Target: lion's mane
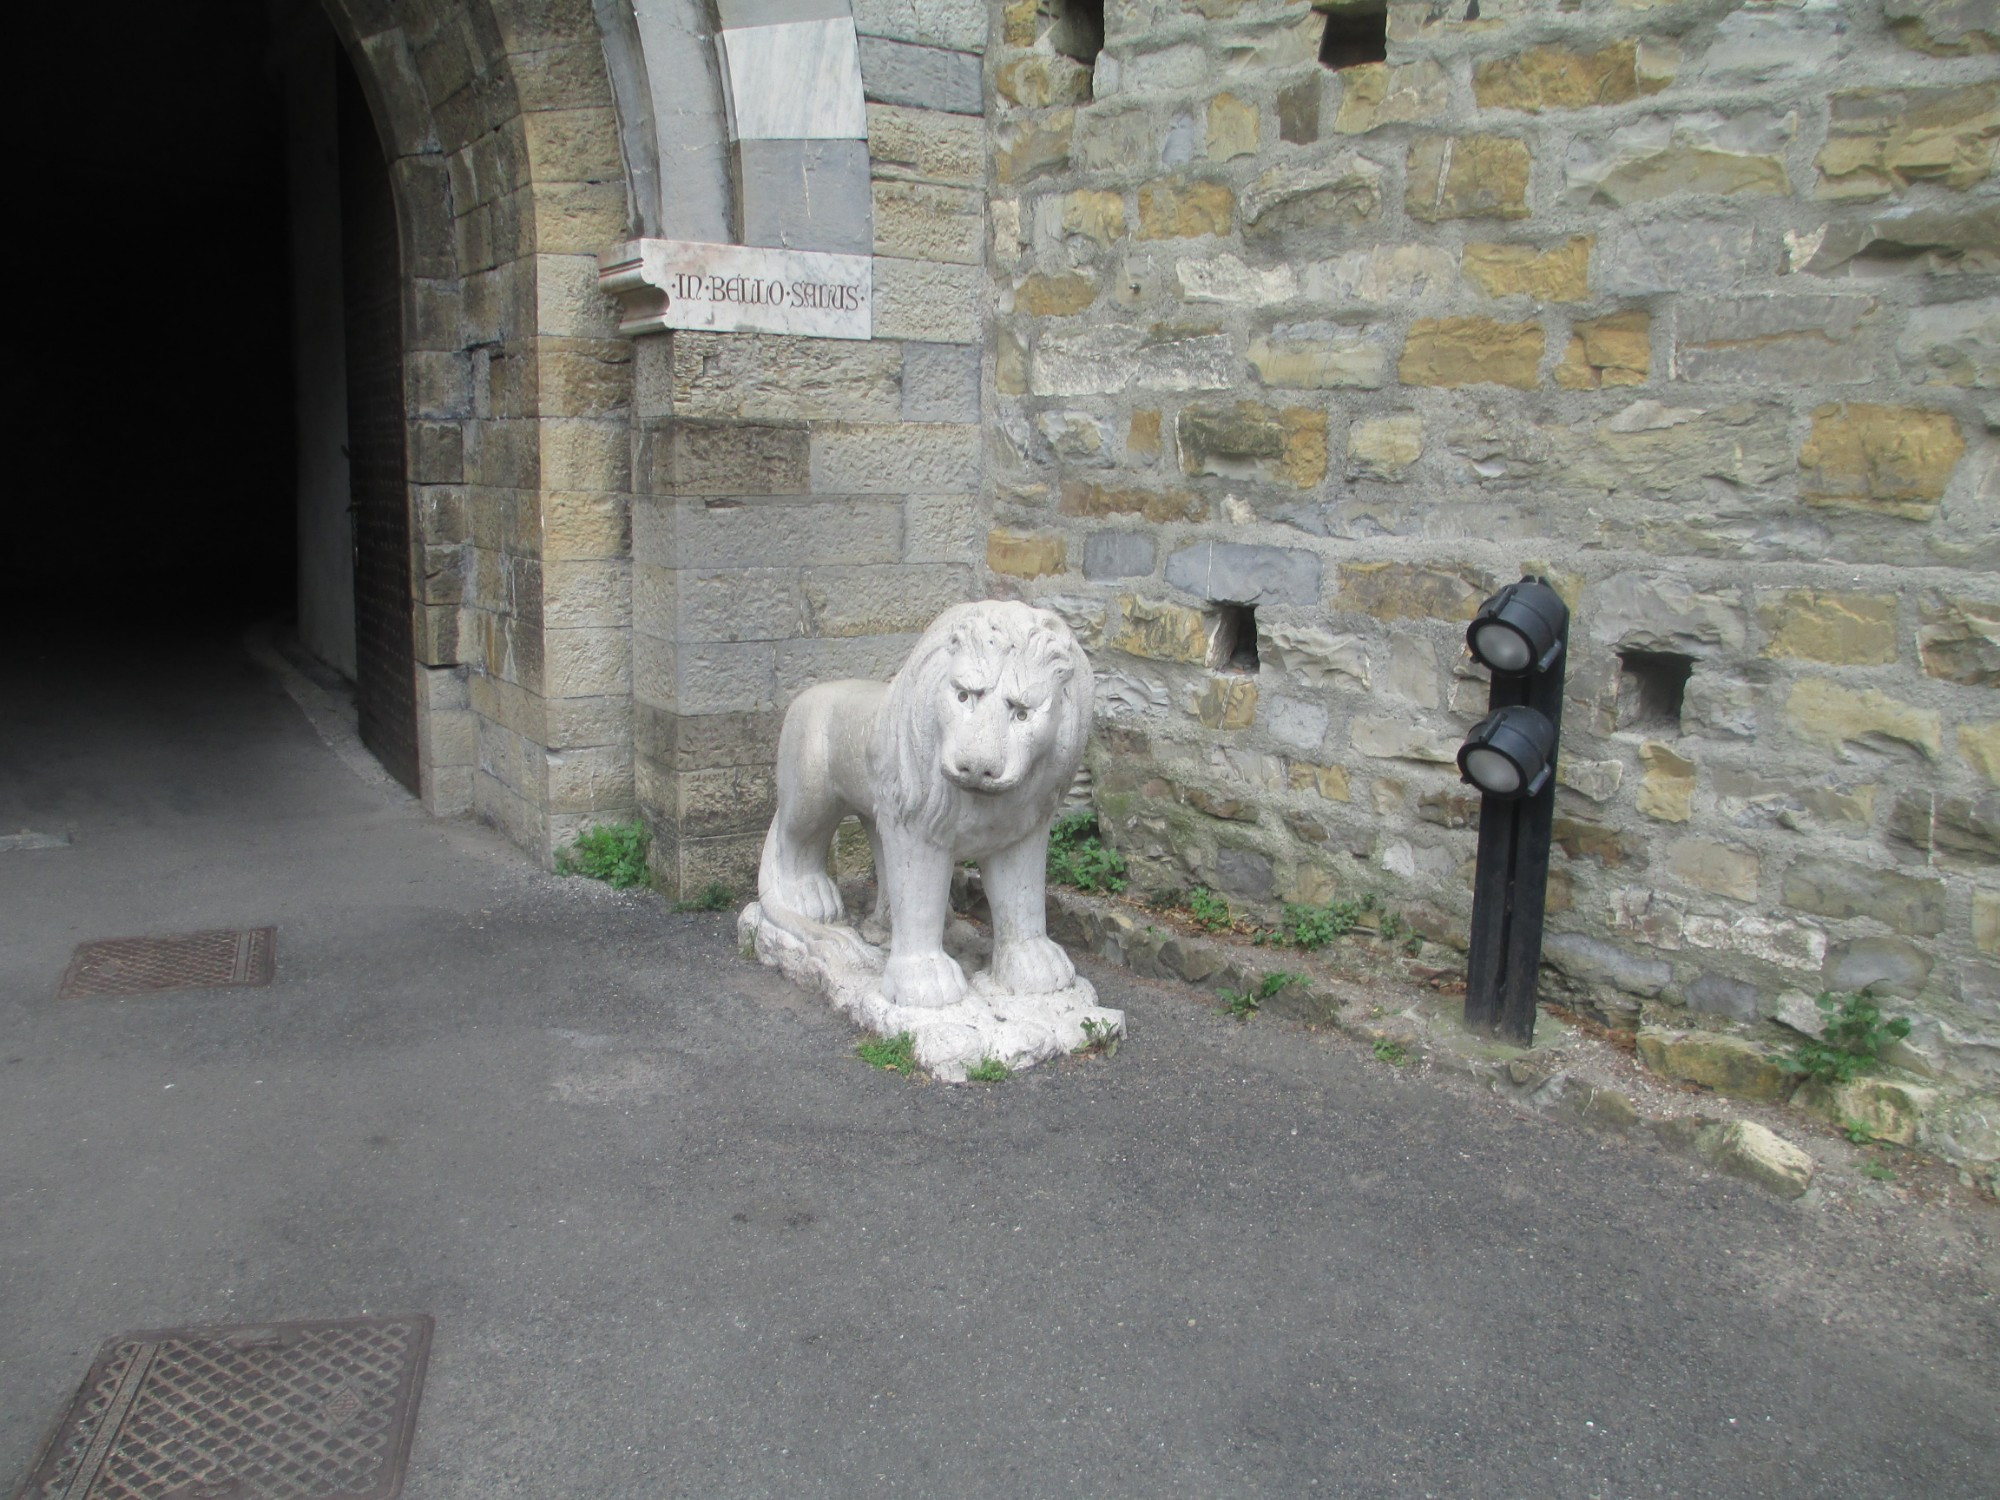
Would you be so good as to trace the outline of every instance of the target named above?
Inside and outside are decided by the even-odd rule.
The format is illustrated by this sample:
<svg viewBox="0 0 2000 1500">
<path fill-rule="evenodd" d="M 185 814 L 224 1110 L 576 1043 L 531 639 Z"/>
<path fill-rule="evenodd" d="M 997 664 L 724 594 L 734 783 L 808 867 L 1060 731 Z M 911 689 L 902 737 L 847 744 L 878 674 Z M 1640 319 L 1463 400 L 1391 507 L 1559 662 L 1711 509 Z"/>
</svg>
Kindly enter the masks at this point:
<svg viewBox="0 0 2000 1500">
<path fill-rule="evenodd" d="M 995 659 L 1013 656 L 1040 683 L 1049 684 L 1056 721 L 1055 739 L 1020 784 L 998 795 L 1019 804 L 1022 835 L 1048 824 L 1068 788 L 1090 726 L 1094 683 L 1089 660 L 1060 616 L 1021 603 L 990 601 L 953 606 L 934 620 L 890 684 L 878 730 L 877 764 L 889 771 L 877 817 L 896 818 L 937 843 L 948 844 L 963 801 L 971 795 L 948 781 L 939 764 L 942 735 L 936 713 L 946 681 L 961 658 L 973 654 Z"/>
</svg>

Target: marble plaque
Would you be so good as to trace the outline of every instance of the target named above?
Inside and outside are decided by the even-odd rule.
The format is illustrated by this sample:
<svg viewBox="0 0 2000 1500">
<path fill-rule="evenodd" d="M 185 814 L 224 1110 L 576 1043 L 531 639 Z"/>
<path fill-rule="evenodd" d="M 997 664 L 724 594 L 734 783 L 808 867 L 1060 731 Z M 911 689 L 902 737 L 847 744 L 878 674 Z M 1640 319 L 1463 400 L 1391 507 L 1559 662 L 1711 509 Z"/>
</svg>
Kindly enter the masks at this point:
<svg viewBox="0 0 2000 1500">
<path fill-rule="evenodd" d="M 600 275 L 600 286 L 619 297 L 625 311 L 620 332 L 636 333 L 665 329 L 756 332 L 864 340 L 872 336 L 872 258 L 868 256 L 655 239 L 630 242 Z"/>
</svg>

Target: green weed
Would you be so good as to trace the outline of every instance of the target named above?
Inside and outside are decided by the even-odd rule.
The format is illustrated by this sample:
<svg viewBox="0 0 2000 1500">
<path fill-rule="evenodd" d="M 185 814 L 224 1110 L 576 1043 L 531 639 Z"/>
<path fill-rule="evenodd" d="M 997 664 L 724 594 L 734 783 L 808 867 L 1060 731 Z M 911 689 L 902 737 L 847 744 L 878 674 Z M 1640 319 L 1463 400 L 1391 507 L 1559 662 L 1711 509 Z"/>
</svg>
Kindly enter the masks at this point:
<svg viewBox="0 0 2000 1500">
<path fill-rule="evenodd" d="M 1406 1065 L 1410 1059 L 1407 1047 L 1402 1043 L 1386 1037 L 1381 1037 L 1374 1041 L 1372 1047 L 1373 1054 L 1377 1060 L 1399 1067 Z"/>
<path fill-rule="evenodd" d="M 1316 951 L 1356 931 L 1362 916 L 1377 909 L 1377 897 L 1368 894 L 1351 900 L 1339 900 L 1320 906 L 1292 903 L 1284 903 L 1280 924 L 1275 931 L 1275 941 L 1307 951 Z"/>
<path fill-rule="evenodd" d="M 582 876 L 606 882 L 616 890 L 651 885 L 651 874 L 646 862 L 646 853 L 650 837 L 642 823 L 636 821 L 628 824 L 603 824 L 585 831 L 557 855 L 557 873 L 567 876 Z"/>
<path fill-rule="evenodd" d="M 1885 1163 L 1871 1160 L 1863 1164 L 1860 1169 L 1863 1175 L 1873 1180 L 1887 1183 L 1897 1181 L 1897 1172 Z"/>
<path fill-rule="evenodd" d="M 1866 992 L 1842 996 L 1823 992 L 1816 1001 L 1828 1021 L 1821 1037 L 1804 1041 L 1779 1060 L 1781 1067 L 1788 1073 L 1827 1083 L 1844 1083 L 1875 1067 L 1887 1045 L 1908 1035 L 1912 1026 L 1907 1018 L 1886 1018 Z"/>
<path fill-rule="evenodd" d="M 912 1034 L 905 1031 L 888 1038 L 868 1038 L 856 1045 L 855 1052 L 863 1061 L 877 1067 L 893 1071 L 906 1076 L 916 1071 L 917 1064 L 914 1055 L 914 1042 Z"/>
<path fill-rule="evenodd" d="M 1224 988 L 1217 992 L 1228 1014 L 1240 1020 L 1246 1020 L 1260 1009 L 1263 1003 L 1273 998 L 1288 987 L 1305 981 L 1305 975 L 1281 971 L 1266 975 L 1252 990 L 1242 992 Z"/>
<path fill-rule="evenodd" d="M 1012 1070 L 997 1057 L 988 1056 L 977 1064 L 967 1069 L 966 1075 L 967 1081 L 987 1083 L 1005 1082 L 1011 1076 Z"/>
<path fill-rule="evenodd" d="M 1086 892 L 1116 893 L 1125 889 L 1127 868 L 1125 860 L 1117 851 L 1102 844 L 1094 815 L 1087 811 L 1078 811 L 1059 818 L 1050 830 L 1047 858 L 1047 878 L 1051 883 L 1070 886 Z"/>
<path fill-rule="evenodd" d="M 1100 1053 L 1108 1059 L 1114 1056 L 1121 1040 L 1112 1023 L 1087 1016 L 1080 1025 L 1086 1039 L 1084 1044 L 1075 1050 L 1077 1055 Z"/>
<path fill-rule="evenodd" d="M 724 911 L 733 904 L 733 891 L 721 882 L 710 882 L 694 895 L 671 904 L 670 910 L 679 913 Z"/>
<path fill-rule="evenodd" d="M 1186 893 L 1184 899 L 1185 907 L 1197 925 L 1209 931 L 1221 931 L 1231 926 L 1232 916 L 1226 900 L 1203 886 L 1196 886 Z"/>
</svg>

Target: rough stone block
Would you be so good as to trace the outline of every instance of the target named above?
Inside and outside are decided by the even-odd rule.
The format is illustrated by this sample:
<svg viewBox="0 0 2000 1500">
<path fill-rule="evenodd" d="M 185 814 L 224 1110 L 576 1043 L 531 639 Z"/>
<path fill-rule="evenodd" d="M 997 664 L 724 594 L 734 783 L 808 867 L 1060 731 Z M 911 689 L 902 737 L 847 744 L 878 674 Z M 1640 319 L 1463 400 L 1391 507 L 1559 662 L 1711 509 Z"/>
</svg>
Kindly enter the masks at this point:
<svg viewBox="0 0 2000 1500">
<path fill-rule="evenodd" d="M 1186 301 L 1255 306 L 1288 304 L 1297 297 L 1296 277 L 1288 264 L 1264 268 L 1248 266 L 1236 255 L 1224 254 L 1202 259 L 1184 259 L 1176 263 L 1175 272 L 1182 298 Z"/>
<path fill-rule="evenodd" d="M 974 53 L 921 46 L 874 36 L 859 37 L 860 62 L 865 96 L 869 101 L 969 115 L 983 114 L 980 57 Z"/>
<path fill-rule="evenodd" d="M 1423 425 L 1421 415 L 1414 413 L 1396 413 L 1380 417 L 1359 419 L 1350 427 L 1347 454 L 1347 472 L 1350 478 L 1401 479 L 1423 453 Z"/>
<path fill-rule="evenodd" d="M 904 354 L 894 343 L 820 339 L 734 333 L 720 335 L 677 330 L 671 337 L 671 412 L 682 418 L 724 418 L 763 422 L 811 420 L 895 421 L 902 413 Z"/>
<path fill-rule="evenodd" d="M 1884 15 L 1894 35 L 1906 46 L 1935 57 L 2000 52 L 2000 17 L 1986 0 L 1885 0 Z"/>
<path fill-rule="evenodd" d="M 903 343 L 902 418 L 907 422 L 977 423 L 980 413 L 979 378 L 979 350 L 974 346 L 929 344 L 913 341 Z"/>
<path fill-rule="evenodd" d="M 982 267 L 880 257 L 874 261 L 874 298 L 873 329 L 876 339 L 908 339 L 940 343 L 977 344 L 980 330 L 979 298 L 983 284 Z"/>
<path fill-rule="evenodd" d="M 1677 309 L 1674 370 L 1676 379 L 1825 383 L 1847 383 L 1870 380 L 1875 373 L 1874 361 L 1856 335 L 1877 304 L 1873 297 L 1809 295 L 1761 295 L 1682 301 Z"/>
<path fill-rule="evenodd" d="M 1825 199 L 1847 200 L 1877 198 L 1901 193 L 1917 182 L 1934 182 L 1958 191 L 1971 187 L 1992 173 L 1995 137 L 2000 135 L 2000 85 L 1988 82 L 1947 88 L 1861 89 L 1832 94 L 1827 142 L 1815 160 L 1820 174 L 1815 195 Z"/>
<path fill-rule="evenodd" d="M 1666 80 L 1640 76 L 1637 42 L 1625 39 L 1588 54 L 1560 46 L 1540 46 L 1506 57 L 1475 63 L 1473 78 L 1474 97 L 1479 108 L 1527 111 L 1568 110 L 1626 103 L 1663 86 Z"/>
<path fill-rule="evenodd" d="M 996 181 L 1003 186 L 1032 180 L 1068 164 L 1075 123 L 1074 111 L 1062 110 L 1029 119 L 1005 123 L 996 128 L 993 135 L 993 168 Z M 1130 165 L 1128 157 L 1120 165 Z"/>
<path fill-rule="evenodd" d="M 893 177 L 971 187 L 984 183 L 984 121 L 966 116 L 880 104 L 867 105 L 868 143 L 871 168 L 877 178 Z"/>
<path fill-rule="evenodd" d="M 1713 1137 L 1704 1132 L 1701 1142 L 1704 1153 L 1717 1167 L 1789 1200 L 1800 1197 L 1809 1189 L 1817 1167 L 1808 1153 L 1756 1122 L 1739 1120 L 1713 1128 Z"/>
<path fill-rule="evenodd" d="M 1552 447 L 1560 469 L 1572 486 L 1612 493 L 1634 492 L 1651 495 L 1706 494 L 1712 479 L 1747 488 L 1768 484 L 1794 469 L 1789 409 L 1774 402 L 1742 402 L 1711 409 L 1673 406 L 1641 398 L 1583 434 L 1559 433 Z"/>
<path fill-rule="evenodd" d="M 1276 104 L 1280 141 L 1291 144 L 1313 144 L 1320 139 L 1321 101 L 1323 86 L 1321 76 L 1312 75 L 1278 92 Z"/>
<path fill-rule="evenodd" d="M 1304 489 L 1315 487 L 1325 475 L 1328 457 L 1325 413 L 1311 408 L 1275 409 L 1246 401 L 1227 408 L 1185 407 L 1175 424 L 1183 473 L 1271 480 Z"/>
<path fill-rule="evenodd" d="M 1359 715 L 1350 727 L 1350 742 L 1358 753 L 1372 758 L 1407 760 L 1439 765 L 1454 765 L 1459 744 L 1458 733 L 1411 720 L 1377 715 Z"/>
<path fill-rule="evenodd" d="M 1130 655 L 1156 660 L 1200 664 L 1207 660 L 1209 641 L 1207 621 L 1200 611 L 1173 604 L 1126 596 L 1120 599 L 1118 627 L 1107 644 Z"/>
<path fill-rule="evenodd" d="M 813 428 L 811 439 L 811 478 L 813 491 L 821 494 L 940 493 L 976 492 L 981 471 L 981 434 L 979 428 L 956 424 L 902 424 L 891 426 L 828 424 Z"/>
<path fill-rule="evenodd" d="M 1260 134 L 1260 117 L 1256 105 L 1226 93 L 1211 98 L 1208 106 L 1206 124 L 1206 154 L 1210 160 L 1223 160 L 1254 154 L 1258 146 Z"/>
<path fill-rule="evenodd" d="M 994 572 L 1011 576 L 1029 578 L 1062 572 L 1066 565 L 1066 540 L 1060 533 L 1022 533 L 1003 528 L 996 528 L 987 534 L 986 565 Z"/>
<path fill-rule="evenodd" d="M 544 691 L 547 698 L 590 697 L 621 694 L 630 692 L 630 631 L 615 626 L 571 629 L 548 629 L 545 633 Z"/>
<path fill-rule="evenodd" d="M 1059 202 L 1059 223 L 1064 234 L 1080 235 L 1105 248 L 1126 236 L 1125 201 L 1122 193 L 1106 190 L 1079 190 L 1062 195 Z"/>
<path fill-rule="evenodd" d="M 1317 605 L 1320 598 L 1320 560 L 1317 554 L 1300 549 L 1204 541 L 1169 555 L 1164 573 L 1168 583 L 1206 600 L 1244 604 L 1280 604 Z"/>
<path fill-rule="evenodd" d="M 1161 491 L 1135 487 L 1116 487 L 1078 480 L 1064 482 L 1059 508 L 1062 514 L 1073 517 L 1096 518 L 1118 515 L 1136 515 L 1156 524 L 1182 520 L 1199 521 L 1207 516 L 1207 503 L 1199 496 L 1184 490 Z"/>
<path fill-rule="evenodd" d="M 1667 850 L 1666 866 L 1675 877 L 1698 889 L 1744 902 L 1752 902 L 1757 898 L 1760 861 L 1753 851 L 1707 839 L 1689 838 L 1676 841 Z"/>
<path fill-rule="evenodd" d="M 1083 567 L 1085 578 L 1095 581 L 1151 576 L 1157 565 L 1157 543 L 1151 535 L 1143 532 L 1115 530 L 1094 532 L 1086 538 Z"/>
<path fill-rule="evenodd" d="M 1249 677 L 1209 677 L 1194 694 L 1188 706 L 1189 710 L 1204 727 L 1212 730 L 1235 731 L 1246 729 L 1254 722 L 1258 698 L 1258 686 Z"/>
<path fill-rule="evenodd" d="M 865 36 L 878 36 L 971 52 L 984 51 L 988 36 L 988 9 L 982 0 L 855 0 L 852 6 L 857 32 Z"/>
<path fill-rule="evenodd" d="M 1786 701 L 1785 715 L 1792 728 L 1807 741 L 1841 752 L 1852 743 L 1879 749 L 1900 746 L 1920 752 L 1926 758 L 1935 758 L 1942 751 L 1942 726 L 1939 712 L 1910 705 L 1873 689 L 1853 690 L 1819 677 L 1798 681 Z"/>
<path fill-rule="evenodd" d="M 1416 619 L 1470 620 L 1488 591 L 1483 575 L 1424 566 L 1391 562 L 1341 564 L 1335 608 L 1365 613 L 1385 621 Z"/>
<path fill-rule="evenodd" d="M 1783 880 L 1783 901 L 1790 908 L 1840 920 L 1863 916 L 1878 920 L 1901 933 L 1936 937 L 1944 928 L 1946 883 L 1937 879 L 1907 876 L 1893 871 L 1825 858 L 1804 858 L 1787 868 Z"/>
<path fill-rule="evenodd" d="M 1927 675 L 1964 686 L 2000 688 L 2000 602 L 1933 593 L 1923 596 L 1918 641 L 1920 658 Z"/>
<path fill-rule="evenodd" d="M 1680 193 L 1781 196 L 1791 191 L 1785 158 L 1796 130 L 1795 114 L 1752 108 L 1729 114 L 1714 111 L 1648 118 L 1614 128 L 1602 136 L 1581 135 L 1568 148 L 1564 164 L 1568 198 L 1578 207 L 1594 202 L 1623 207 Z"/>
<path fill-rule="evenodd" d="M 1348 252 L 1330 259 L 1309 263 L 1303 270 L 1304 295 L 1311 301 L 1386 304 L 1398 309 L 1439 300 L 1458 287 L 1458 257 L 1443 247 L 1421 244 L 1384 246 Z"/>
<path fill-rule="evenodd" d="M 1669 575 L 1619 573 L 1588 591 L 1591 638 L 1627 649 L 1700 656 L 1721 650 L 1733 653 L 1742 650 L 1748 633 L 1745 613 L 1732 593 L 1700 593 L 1680 578 Z"/>
<path fill-rule="evenodd" d="M 1991 784 L 2000 786 L 2000 720 L 1961 725 L 1957 731 L 1957 744 L 1961 756 L 1973 770 Z"/>
<path fill-rule="evenodd" d="M 1473 217 L 1524 218 L 1529 214 L 1527 196 L 1532 162 L 1528 145 L 1516 138 L 1486 135 L 1457 136 L 1419 135 L 1409 146 L 1405 206 L 1411 216 L 1427 222 Z"/>
<path fill-rule="evenodd" d="M 1347 388 L 1378 389 L 1388 381 L 1391 349 L 1383 330 L 1335 331 L 1331 337 L 1307 339 L 1258 339 L 1251 342 L 1246 355 L 1261 384 L 1271 388 L 1315 390 Z"/>
<path fill-rule="evenodd" d="M 767 567 L 848 563 L 888 563 L 900 560 L 903 505 L 898 500 L 765 498 L 734 503 L 684 505 L 676 518 L 674 562 L 682 568 Z"/>
<path fill-rule="evenodd" d="M 1647 816 L 1663 822 L 1687 822 L 1692 814 L 1692 800 L 1696 783 L 1695 764 L 1662 743 L 1648 742 L 1641 746 L 1640 757 L 1644 770 L 1636 798 L 1636 807 Z"/>
<path fill-rule="evenodd" d="M 1333 128 L 1338 134 L 1363 134 L 1384 125 L 1421 123 L 1438 119 L 1449 108 L 1451 83 L 1442 65 L 1428 58 L 1405 64 L 1372 63 L 1342 69 L 1339 74 L 1342 85 L 1341 100 Z"/>
<path fill-rule="evenodd" d="M 1175 391 L 1230 389 L 1240 382 L 1240 367 L 1232 339 L 1226 334 L 1161 329 L 1153 331 L 1121 325 L 1046 330 L 1037 342 L 1028 378 L 1033 394 L 1062 396 L 1121 393 L 1129 389 Z"/>
<path fill-rule="evenodd" d="M 1870 937 L 1836 944 L 1829 952 L 1822 978 L 1827 990 L 1842 993 L 1914 994 L 1923 987 L 1933 970 L 1932 956 L 1922 947 L 1903 938 Z"/>
<path fill-rule="evenodd" d="M 1168 178 L 1145 184 L 1137 192 L 1139 239 L 1189 238 L 1230 234 L 1234 227 L 1236 202 L 1234 192 L 1222 182 Z"/>
<path fill-rule="evenodd" d="M 1895 348 L 1904 375 L 1913 382 L 1989 390 L 2000 386 L 2000 298 L 1989 298 L 1910 309 Z"/>
<path fill-rule="evenodd" d="M 800 592 L 806 607 L 807 635 L 829 638 L 919 633 L 947 608 L 975 597 L 972 570 L 963 563 L 876 567 L 807 568 L 801 577 Z"/>
<path fill-rule="evenodd" d="M 653 437 L 649 450 L 652 462 L 651 491 L 658 495 L 780 495 L 805 493 L 811 486 L 809 432 L 805 427 L 731 422 L 680 420 Z"/>
<path fill-rule="evenodd" d="M 873 252 L 876 256 L 938 261 L 971 265 L 979 263 L 984 239 L 983 198 L 974 190 L 936 184 L 894 180 L 879 180 L 873 183 Z"/>
<path fill-rule="evenodd" d="M 1614 220 L 1601 228 L 1593 252 L 1593 284 L 1607 296 L 1645 296 L 1667 291 L 1728 286 L 1762 270 L 1776 271 L 1776 252 L 1760 253 L 1757 232 L 1752 224 L 1734 220 L 1676 213 L 1637 224 Z"/>
<path fill-rule="evenodd" d="M 1487 318 L 1418 319 L 1412 326 L 1397 371 L 1404 384 L 1452 387 L 1488 383 L 1533 390 L 1545 341 L 1543 326 L 1537 322 L 1501 323 Z"/>
<path fill-rule="evenodd" d="M 1769 1101 L 1781 1099 L 1790 1091 L 1790 1080 L 1768 1049 L 1746 1039 L 1721 1033 L 1642 1027 L 1637 1038 L 1638 1057 L 1650 1070 L 1670 1078 L 1703 1086 L 1726 1096 L 1750 1100 Z"/>
<path fill-rule="evenodd" d="M 1240 211 L 1246 237 L 1256 240 L 1277 239 L 1297 233 L 1356 226 L 1380 216 L 1383 166 L 1352 151 L 1310 166 L 1283 165 L 1266 170 L 1241 196 Z"/>
<path fill-rule="evenodd" d="M 1890 843 L 1919 853 L 1927 863 L 1948 868 L 1979 868 L 2000 865 L 2000 797 L 1990 796 L 1974 799 L 1941 796 L 1920 790 L 1899 793 L 1891 809 L 1887 830 Z"/>
<path fill-rule="evenodd" d="M 1037 272 L 1025 277 L 1014 286 L 1014 311 L 1033 317 L 1055 317 L 1070 316 L 1088 309 L 1098 296 L 1099 284 L 1094 277 L 1076 272 L 1045 273 Z"/>
<path fill-rule="evenodd" d="M 1038 109 L 1052 106 L 1086 104 L 1092 100 L 1092 69 L 1060 54 L 1028 53 L 1014 56 L 999 64 L 995 71 L 996 92 L 1006 102 L 1020 108 Z"/>
<path fill-rule="evenodd" d="M 1758 612 L 1760 624 L 1768 636 L 1763 655 L 1847 665 L 1885 664 L 1897 659 L 1897 598 L 1892 595 L 1796 589 L 1761 599 Z"/>
<path fill-rule="evenodd" d="M 1567 389 L 1592 390 L 1610 386 L 1646 384 L 1650 370 L 1650 314 L 1635 310 L 1575 323 L 1564 355 L 1554 373 L 1557 384 Z"/>
<path fill-rule="evenodd" d="M 1505 243 L 1476 243 L 1465 246 L 1462 262 L 1464 276 L 1490 297 L 1524 295 L 1540 302 L 1570 302 L 1586 300 L 1590 295 L 1589 268 L 1593 237 L 1584 235 L 1572 237 L 1564 245 L 1545 250 L 1533 244 Z"/>
<path fill-rule="evenodd" d="M 1687 986 L 1685 997 L 1689 1008 L 1698 1012 L 1720 1015 L 1743 1022 L 1755 1022 L 1759 1017 L 1759 991 L 1756 986 L 1724 975 L 1704 973 Z"/>
<path fill-rule="evenodd" d="M 1615 944 L 1576 933 L 1551 932 L 1543 940 L 1543 960 L 1569 978 L 1585 984 L 1605 986 L 1624 994 L 1647 998 L 1657 997 L 1672 980 L 1672 969 L 1666 962 L 1636 954 Z"/>
</svg>

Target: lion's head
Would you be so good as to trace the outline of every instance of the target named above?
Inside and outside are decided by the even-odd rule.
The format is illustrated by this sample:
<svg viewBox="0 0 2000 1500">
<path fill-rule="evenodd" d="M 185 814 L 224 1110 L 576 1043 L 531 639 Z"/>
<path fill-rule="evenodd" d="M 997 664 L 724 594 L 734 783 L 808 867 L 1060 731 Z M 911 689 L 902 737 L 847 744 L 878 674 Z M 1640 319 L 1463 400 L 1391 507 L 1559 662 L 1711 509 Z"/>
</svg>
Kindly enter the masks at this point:
<svg viewBox="0 0 2000 1500">
<path fill-rule="evenodd" d="M 965 799 L 1008 798 L 1022 806 L 1024 834 L 1034 819 L 1046 823 L 1066 791 L 1083 751 L 1091 713 L 1093 677 L 1084 652 L 1060 617 L 1018 602 L 988 601 L 954 606 L 934 620 L 890 685 L 882 720 L 879 764 L 889 769 L 886 803 L 935 838 L 944 839 Z"/>
</svg>

